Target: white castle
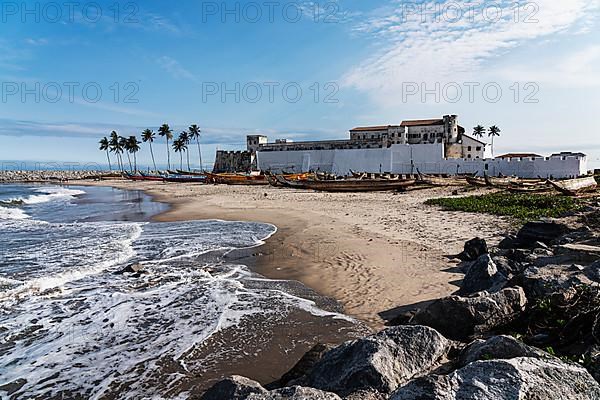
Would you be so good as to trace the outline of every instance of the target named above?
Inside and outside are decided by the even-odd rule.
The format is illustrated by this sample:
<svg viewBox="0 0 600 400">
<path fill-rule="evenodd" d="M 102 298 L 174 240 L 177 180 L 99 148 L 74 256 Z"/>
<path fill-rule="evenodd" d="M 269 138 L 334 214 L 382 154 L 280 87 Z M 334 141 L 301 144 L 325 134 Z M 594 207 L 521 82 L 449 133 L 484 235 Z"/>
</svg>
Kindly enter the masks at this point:
<svg viewBox="0 0 600 400">
<path fill-rule="evenodd" d="M 265 135 L 247 135 L 247 152 L 218 152 L 215 167 L 216 171 L 252 169 L 268 170 L 273 172 L 288 171 L 300 172 L 317 170 L 342 175 L 348 174 L 350 170 L 365 172 L 386 172 L 398 174 L 414 174 L 418 172 L 433 174 L 448 174 L 471 173 L 514 176 L 526 178 L 566 178 L 587 174 L 587 158 L 585 154 L 565 152 L 544 157 L 536 154 L 509 154 L 493 158 L 487 144 L 466 134 L 464 128 L 460 126 L 456 115 L 446 115 L 438 119 L 408 120 L 396 125 L 357 127 L 350 130 L 350 138 L 344 140 L 310 141 L 295 142 L 283 139 L 270 143 Z"/>
</svg>

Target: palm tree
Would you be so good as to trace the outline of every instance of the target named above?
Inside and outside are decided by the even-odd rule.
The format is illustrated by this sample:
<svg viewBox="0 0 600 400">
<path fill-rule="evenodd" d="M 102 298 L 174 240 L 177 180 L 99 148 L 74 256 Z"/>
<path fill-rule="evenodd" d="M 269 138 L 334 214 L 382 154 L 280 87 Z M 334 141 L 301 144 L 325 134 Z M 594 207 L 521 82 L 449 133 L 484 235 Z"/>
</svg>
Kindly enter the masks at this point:
<svg viewBox="0 0 600 400">
<path fill-rule="evenodd" d="M 194 124 L 189 127 L 189 131 L 190 139 L 195 139 L 197 144 L 199 157 L 199 162 L 201 172 L 203 170 L 201 150 L 199 140 L 201 131 L 199 127 L 195 124 Z"/>
<path fill-rule="evenodd" d="M 110 150 L 116 155 L 119 167 L 120 170 L 123 171 L 123 165 L 121 157 L 120 153 L 121 154 L 123 150 L 123 149 L 121 145 L 120 138 L 117 132 L 116 131 L 112 131 L 110 136 L 111 136 L 109 143 L 110 147 Z"/>
<path fill-rule="evenodd" d="M 182 131 L 179 136 L 179 140 L 183 142 L 186 146 L 185 145 L 185 150 L 186 154 L 188 171 L 190 171 L 189 154 L 188 149 L 188 145 L 190 141 L 190 134 L 186 131 Z"/>
<path fill-rule="evenodd" d="M 168 160 L 168 169 L 172 168 L 171 167 L 170 162 L 170 153 L 169 142 L 173 137 L 172 131 L 168 124 L 163 124 L 158 130 L 158 132 L 159 136 L 167 138 L 166 139 L 167 152 Z"/>
<path fill-rule="evenodd" d="M 491 141 L 492 149 L 492 157 L 494 154 L 494 137 L 499 136 L 500 136 L 501 129 L 494 125 L 490 127 L 488 132 L 488 136 L 491 137 L 492 143 Z"/>
<path fill-rule="evenodd" d="M 131 162 L 130 153 L 130 144 L 128 140 L 124 137 L 119 137 L 119 143 L 122 153 L 124 149 L 124 151 L 127 155 L 129 164 L 130 166 L 130 171 L 133 172 L 133 167 Z"/>
<path fill-rule="evenodd" d="M 150 146 L 150 150 L 153 163 L 154 167 L 154 171 L 157 171 L 156 165 L 153 153 L 152 144 L 155 138 L 155 134 L 152 130 L 148 129 L 145 129 L 142 133 L 142 138 L 143 142 L 148 142 Z"/>
<path fill-rule="evenodd" d="M 109 170 L 112 171 L 112 168 L 110 159 L 109 154 L 110 144 L 108 139 L 106 138 L 108 137 L 103 137 L 99 142 L 100 146 L 99 149 L 106 152 L 107 160 L 108 160 Z"/>
<path fill-rule="evenodd" d="M 128 152 L 133 154 L 134 158 L 134 169 L 137 173 L 137 161 L 136 154 L 140 149 L 140 148 L 139 144 L 142 143 L 138 141 L 136 136 L 131 135 L 127 140 L 127 146 Z"/>
<path fill-rule="evenodd" d="M 473 134 L 473 136 L 477 137 L 482 138 L 485 132 L 485 127 L 484 127 L 481 125 L 476 125 L 478 126 L 474 127 Z"/>
<path fill-rule="evenodd" d="M 182 157 L 182 152 L 187 150 L 187 144 L 180 138 L 179 138 L 174 141 L 172 146 L 173 146 L 174 151 L 179 153 L 180 155 L 180 169 L 182 169 L 183 158 Z"/>
</svg>

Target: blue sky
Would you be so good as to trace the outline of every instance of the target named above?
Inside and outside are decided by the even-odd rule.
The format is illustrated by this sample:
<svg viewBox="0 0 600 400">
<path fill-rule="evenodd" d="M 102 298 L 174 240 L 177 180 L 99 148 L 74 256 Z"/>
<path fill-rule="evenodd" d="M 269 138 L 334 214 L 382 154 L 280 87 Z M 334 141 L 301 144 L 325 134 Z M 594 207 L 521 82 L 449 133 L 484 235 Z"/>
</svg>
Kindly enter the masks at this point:
<svg viewBox="0 0 600 400">
<path fill-rule="evenodd" d="M 97 150 L 97 141 L 115 128 L 124 137 L 167 122 L 178 132 L 194 123 L 202 127 L 203 158 L 212 162 L 215 149 L 243 148 L 247 133 L 265 133 L 272 139 L 346 138 L 351 127 L 372 124 L 394 124 L 404 120 L 459 114 L 459 123 L 469 131 L 477 124 L 501 126 L 503 136 L 496 141 L 496 152 L 530 150 L 544 154 L 560 150 L 584 151 L 590 155 L 593 166 L 600 167 L 600 138 L 595 118 L 600 102 L 599 0 L 539 0 L 535 2 L 377 1 L 344 1 L 216 2 L 117 1 L 78 4 L 70 8 L 61 2 L 3 2 L 0 18 L 0 160 L 46 160 L 102 163 L 106 157 Z M 164 143 L 157 141 L 157 159 L 165 160 Z M 140 153 L 140 164 L 150 163 L 146 149 Z M 222 89 L 229 90 L 222 99 Z"/>
</svg>

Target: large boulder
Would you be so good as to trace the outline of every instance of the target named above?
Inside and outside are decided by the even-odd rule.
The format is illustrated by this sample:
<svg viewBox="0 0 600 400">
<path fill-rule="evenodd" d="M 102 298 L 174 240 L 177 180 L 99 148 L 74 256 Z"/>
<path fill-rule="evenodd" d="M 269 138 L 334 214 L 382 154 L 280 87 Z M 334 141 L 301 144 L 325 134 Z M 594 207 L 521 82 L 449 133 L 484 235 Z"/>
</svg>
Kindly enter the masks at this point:
<svg viewBox="0 0 600 400">
<path fill-rule="evenodd" d="M 314 400 L 342 400 L 336 394 L 325 392 L 317 389 L 297 386 L 280 388 L 275 390 L 269 391 L 262 387 L 258 382 L 239 376 L 232 376 L 217 383 L 201 396 L 201 400 L 305 400 L 309 399 Z"/>
<path fill-rule="evenodd" d="M 287 372 L 278 380 L 266 386 L 269 389 L 274 389 L 283 387 L 289 385 L 287 384 L 302 377 L 308 373 L 318 361 L 320 361 L 324 354 L 335 347 L 333 345 L 325 344 L 317 344 L 312 348 L 296 363 L 292 369 Z"/>
<path fill-rule="evenodd" d="M 433 329 L 423 326 L 400 326 L 386 329 L 378 333 L 365 338 L 347 342 L 326 353 L 306 377 L 301 380 L 302 385 L 316 388 L 336 393 L 342 396 L 346 396 L 361 390 L 375 390 L 381 393 L 390 393 L 404 383 L 433 369 L 446 354 L 450 345 L 449 341 Z"/>
<path fill-rule="evenodd" d="M 458 257 L 464 261 L 475 261 L 481 256 L 489 253 L 487 244 L 485 240 L 478 237 L 468 241 L 465 243 L 463 252 Z"/>
<path fill-rule="evenodd" d="M 566 300 L 572 295 L 575 294 L 576 288 L 582 285 L 592 285 L 594 282 L 587 276 L 583 267 L 580 268 L 576 265 L 547 265 L 543 267 L 531 266 L 524 271 L 521 277 L 521 283 L 529 300 L 540 299 L 544 299 L 558 295 Z"/>
<path fill-rule="evenodd" d="M 266 394 L 269 392 L 257 382 L 241 376 L 234 375 L 218 382 L 205 392 L 201 399 L 202 400 L 221 400 L 225 399 L 232 400 L 244 400 L 253 394 Z"/>
<path fill-rule="evenodd" d="M 434 301 L 426 308 L 415 315 L 410 323 L 414 324 L 430 326 L 449 338 L 457 340 L 465 340 L 474 335 L 480 334 L 513 322 L 525 309 L 527 299 L 522 288 L 521 287 L 507 288 L 495 293 L 481 292 L 469 297 L 451 296 Z"/>
<path fill-rule="evenodd" d="M 570 230 L 566 225 L 554 222 L 536 221 L 538 222 L 529 222 L 525 224 L 517 234 L 516 240 L 517 246 L 531 247 L 535 246 L 537 242 L 548 244 L 550 244 L 561 236 L 569 232 Z"/>
<path fill-rule="evenodd" d="M 495 264 L 489 254 L 484 254 L 471 264 L 462 282 L 458 295 L 467 295 L 486 290 L 490 292 L 500 291 L 507 281 L 507 277 L 503 274 L 499 272 Z"/>
<path fill-rule="evenodd" d="M 575 399 L 580 400 L 596 400 L 600 398 L 600 386 L 585 369 L 575 364 L 567 364 L 555 359 L 544 359 L 523 357 L 505 360 L 476 361 L 448 375 L 434 375 L 417 379 L 402 387 L 392 394 L 389 400 L 519 400 L 523 399 L 540 400 L 550 399 L 565 400 Z"/>
<path fill-rule="evenodd" d="M 297 386 L 287 387 L 271 391 L 267 394 L 252 394 L 246 399 L 251 400 L 342 400 L 339 396 L 333 393 L 327 392 L 312 388 Z"/>
<path fill-rule="evenodd" d="M 500 335 L 491 337 L 486 340 L 478 339 L 468 345 L 462 352 L 459 359 L 459 365 L 464 366 L 475 361 L 495 359 L 510 359 L 520 357 L 551 357 L 548 353 L 534 347 L 529 346 L 510 336 Z"/>
</svg>

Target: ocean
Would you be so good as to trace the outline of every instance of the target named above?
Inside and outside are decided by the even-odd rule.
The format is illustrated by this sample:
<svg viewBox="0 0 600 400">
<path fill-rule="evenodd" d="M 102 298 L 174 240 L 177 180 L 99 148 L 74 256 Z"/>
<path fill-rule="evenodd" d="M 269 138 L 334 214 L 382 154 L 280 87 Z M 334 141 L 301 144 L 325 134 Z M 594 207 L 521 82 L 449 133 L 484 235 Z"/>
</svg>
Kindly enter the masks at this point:
<svg viewBox="0 0 600 400">
<path fill-rule="evenodd" d="M 276 379 L 316 342 L 339 342 L 365 332 L 362 324 L 343 314 L 338 304 L 315 293 L 297 282 L 265 279 L 231 257 L 237 251 L 259 246 L 277 230 L 270 224 L 209 220 L 164 223 L 150 222 L 152 217 L 168 208 L 140 192 L 98 187 L 17 185 L 0 185 L 0 398 L 70 398 L 93 399 L 187 398 L 200 393 L 223 375 L 240 374 L 267 381 Z"/>
</svg>

